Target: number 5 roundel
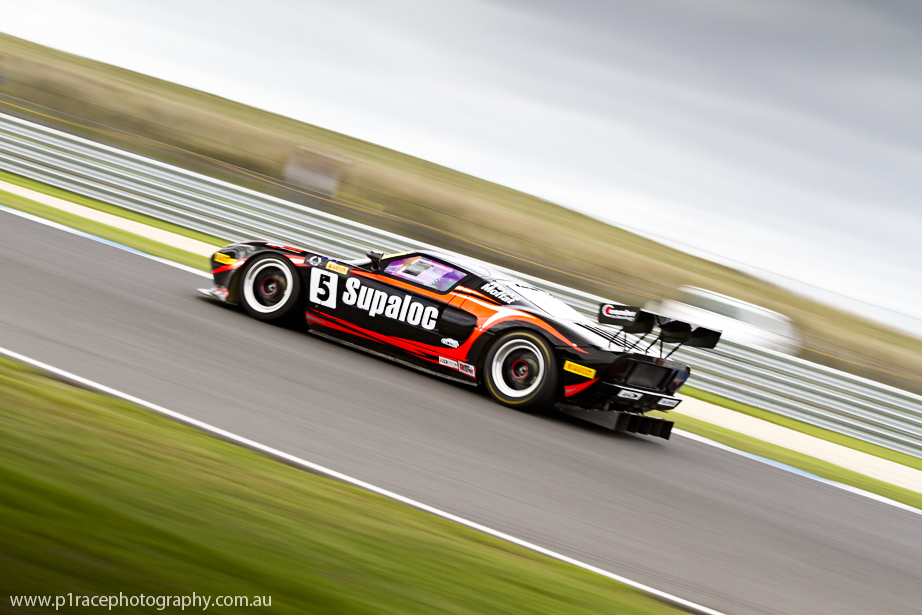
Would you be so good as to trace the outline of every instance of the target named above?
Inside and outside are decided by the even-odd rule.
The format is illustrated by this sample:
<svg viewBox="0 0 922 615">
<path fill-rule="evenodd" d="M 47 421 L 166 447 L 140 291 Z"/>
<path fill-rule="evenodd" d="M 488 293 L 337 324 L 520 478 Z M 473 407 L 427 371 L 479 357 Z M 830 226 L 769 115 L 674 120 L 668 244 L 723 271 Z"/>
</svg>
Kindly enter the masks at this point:
<svg viewBox="0 0 922 615">
<path fill-rule="evenodd" d="M 337 303 L 337 289 L 339 276 L 331 272 L 314 267 L 311 270 L 309 293 L 309 301 L 335 310 Z"/>
</svg>

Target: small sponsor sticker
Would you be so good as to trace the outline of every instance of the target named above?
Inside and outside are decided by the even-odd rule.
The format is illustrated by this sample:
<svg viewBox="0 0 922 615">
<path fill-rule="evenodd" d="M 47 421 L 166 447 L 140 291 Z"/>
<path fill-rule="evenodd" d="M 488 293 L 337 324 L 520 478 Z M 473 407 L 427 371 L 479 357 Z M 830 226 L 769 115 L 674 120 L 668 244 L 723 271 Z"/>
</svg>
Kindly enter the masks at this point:
<svg viewBox="0 0 922 615">
<path fill-rule="evenodd" d="M 315 255 L 304 260 L 310 265 L 313 266 L 318 266 L 322 263 L 323 259 L 321 256 Z"/>
<path fill-rule="evenodd" d="M 446 346 L 453 348 L 459 348 L 459 342 L 452 338 L 442 338 L 441 343 Z"/>
<path fill-rule="evenodd" d="M 663 398 L 658 401 L 658 406 L 669 407 L 669 408 L 677 406 L 681 400 L 670 398 Z"/>
<path fill-rule="evenodd" d="M 597 373 L 595 369 L 589 368 L 570 361 L 566 361 L 563 368 L 566 371 L 588 378 L 594 378 Z"/>
<path fill-rule="evenodd" d="M 333 271 L 340 274 L 345 275 L 349 273 L 349 267 L 344 265 L 328 261 L 326 264 L 326 269 Z"/>
<path fill-rule="evenodd" d="M 637 317 L 638 311 L 637 309 L 624 306 L 618 306 L 610 304 L 606 304 L 602 306 L 602 314 L 608 317 L 631 322 L 635 321 Z"/>
<path fill-rule="evenodd" d="M 625 390 L 621 390 L 617 396 L 623 398 L 628 399 L 635 400 L 639 399 L 643 397 L 643 393 L 633 391 Z"/>
<path fill-rule="evenodd" d="M 516 302 L 518 298 L 497 282 L 489 282 L 482 286 L 480 290 L 504 303 L 509 304 Z"/>
<path fill-rule="evenodd" d="M 446 367 L 456 370 L 470 377 L 476 377 L 476 369 L 473 365 L 459 361 L 439 356 L 439 364 Z"/>
<path fill-rule="evenodd" d="M 225 265 L 231 265 L 237 262 L 237 260 L 228 255 L 224 254 L 220 252 L 216 252 L 213 257 L 215 262 Z"/>
</svg>

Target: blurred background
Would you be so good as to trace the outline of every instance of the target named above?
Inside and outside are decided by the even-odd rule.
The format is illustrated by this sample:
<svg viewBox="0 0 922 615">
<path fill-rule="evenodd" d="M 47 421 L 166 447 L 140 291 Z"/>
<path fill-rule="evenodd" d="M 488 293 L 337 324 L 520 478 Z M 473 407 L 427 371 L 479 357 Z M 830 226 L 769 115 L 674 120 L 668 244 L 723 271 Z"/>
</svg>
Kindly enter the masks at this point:
<svg viewBox="0 0 922 615">
<path fill-rule="evenodd" d="M 4 17 L 0 39 L 0 107 L 8 111 L 295 201 L 326 194 L 322 207 L 331 212 L 632 304 L 678 310 L 701 309 L 743 324 L 723 324 L 728 333 L 818 362 L 919 392 L 922 388 L 922 315 L 917 234 L 922 225 L 918 196 L 922 187 L 922 7 L 904 2 L 567 2 L 268 2 L 258 3 L 79 0 L 0 4 Z M 556 274 L 527 264 L 523 259 L 559 268 Z M 772 334 L 745 333 L 747 326 Z"/>
</svg>

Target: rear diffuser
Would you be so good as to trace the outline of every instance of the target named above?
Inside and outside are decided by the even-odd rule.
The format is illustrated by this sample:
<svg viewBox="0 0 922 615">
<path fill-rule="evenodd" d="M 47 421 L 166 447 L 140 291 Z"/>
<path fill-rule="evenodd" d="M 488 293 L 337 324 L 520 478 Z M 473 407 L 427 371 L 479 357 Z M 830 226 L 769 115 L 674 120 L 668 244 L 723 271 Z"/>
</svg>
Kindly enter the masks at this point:
<svg viewBox="0 0 922 615">
<path fill-rule="evenodd" d="M 558 405 L 557 409 L 564 413 L 609 429 L 620 432 L 654 436 L 669 440 L 674 422 L 659 418 L 646 416 L 636 413 L 600 410 L 590 410 L 568 405 Z"/>
</svg>

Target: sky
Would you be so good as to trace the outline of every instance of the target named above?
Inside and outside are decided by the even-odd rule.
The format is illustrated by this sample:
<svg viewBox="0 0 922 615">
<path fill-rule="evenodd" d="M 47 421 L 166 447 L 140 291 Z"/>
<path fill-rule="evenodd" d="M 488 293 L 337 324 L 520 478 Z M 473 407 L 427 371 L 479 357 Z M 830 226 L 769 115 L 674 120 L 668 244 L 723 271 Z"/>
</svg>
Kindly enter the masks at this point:
<svg viewBox="0 0 922 615">
<path fill-rule="evenodd" d="M 917 237 L 922 227 L 922 3 L 911 1 L 749 0 L 647 0 L 643 2 L 520 0 L 339 0 L 335 2 L 202 0 L 0 0 L 0 31 L 206 91 L 376 143 L 524 191 L 775 282 L 796 291 L 922 336 L 922 251 Z"/>
</svg>

